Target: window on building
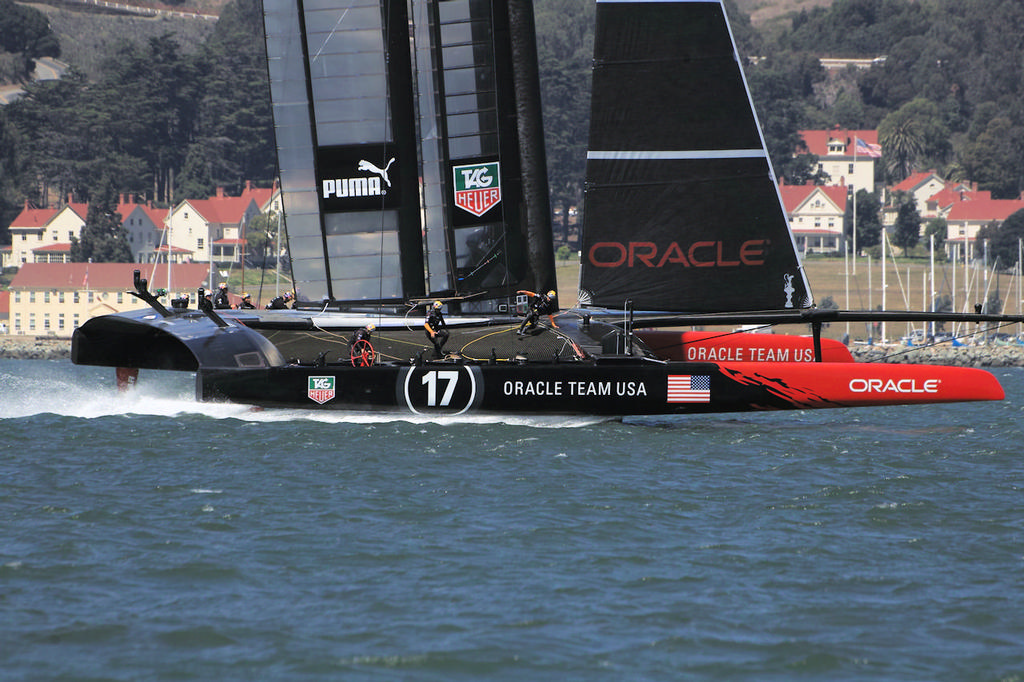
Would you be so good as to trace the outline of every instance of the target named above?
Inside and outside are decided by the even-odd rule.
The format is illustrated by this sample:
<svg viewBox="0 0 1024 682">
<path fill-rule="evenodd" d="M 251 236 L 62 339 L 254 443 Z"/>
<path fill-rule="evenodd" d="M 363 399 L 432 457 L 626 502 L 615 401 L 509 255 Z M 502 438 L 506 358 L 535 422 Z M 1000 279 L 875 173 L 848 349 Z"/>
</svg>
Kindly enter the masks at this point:
<svg viewBox="0 0 1024 682">
<path fill-rule="evenodd" d="M 58 293 L 58 302 L 62 304 L 65 303 L 65 293 L 62 291 Z"/>
<path fill-rule="evenodd" d="M 29 317 L 29 331 L 35 331 L 36 327 L 36 325 L 35 314 L 30 314 Z"/>
<path fill-rule="evenodd" d="M 50 329 L 50 317 L 49 313 L 44 315 L 44 320 L 43 324 L 44 330 L 49 331 Z"/>
<path fill-rule="evenodd" d="M 60 330 L 64 330 L 65 328 L 65 316 L 62 312 L 58 316 L 58 329 Z"/>
<path fill-rule="evenodd" d="M 14 299 L 15 303 L 19 303 L 21 302 L 21 298 L 20 291 L 15 291 L 14 294 Z"/>
<path fill-rule="evenodd" d="M 30 290 L 29 295 L 29 303 L 35 303 L 36 301 L 35 292 Z"/>
<path fill-rule="evenodd" d="M 73 295 L 73 302 L 76 304 L 80 303 L 80 296 L 79 292 L 75 291 Z"/>
<path fill-rule="evenodd" d="M 117 295 L 117 303 L 122 305 L 123 301 L 123 292 L 118 292 Z"/>
<path fill-rule="evenodd" d="M 76 330 L 79 326 L 79 315 L 74 313 L 73 318 L 73 325 Z"/>
<path fill-rule="evenodd" d="M 94 294 L 93 290 L 88 292 L 87 300 L 90 305 L 94 302 Z"/>
<path fill-rule="evenodd" d="M 198 238 L 197 241 L 197 249 L 202 250 L 204 247 L 204 239 L 202 238 Z"/>
<path fill-rule="evenodd" d="M 848 167 L 848 174 L 853 174 L 854 172 L 854 164 L 852 163 L 850 163 Z"/>
<path fill-rule="evenodd" d="M 70 241 L 75 237 L 75 233 L 73 230 L 69 230 L 68 233 L 68 240 Z"/>
</svg>

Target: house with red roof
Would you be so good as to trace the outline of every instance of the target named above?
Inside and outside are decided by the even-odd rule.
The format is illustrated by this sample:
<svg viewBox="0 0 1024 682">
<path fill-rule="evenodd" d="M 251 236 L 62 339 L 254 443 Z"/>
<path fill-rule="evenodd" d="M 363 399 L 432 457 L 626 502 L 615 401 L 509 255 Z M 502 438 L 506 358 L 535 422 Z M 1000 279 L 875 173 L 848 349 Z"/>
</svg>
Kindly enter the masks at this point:
<svg viewBox="0 0 1024 682">
<path fill-rule="evenodd" d="M 847 203 L 847 189 L 841 186 L 792 185 L 781 184 L 779 189 L 790 224 L 790 228 L 799 251 L 804 254 L 817 253 L 826 253 L 833 254 L 842 250 L 843 229 Z"/>
<path fill-rule="evenodd" d="M 140 203 L 133 195 L 122 195 L 116 209 L 121 218 L 133 256 L 134 263 L 150 263 L 157 262 L 159 250 L 164 238 L 164 222 L 169 210 L 156 208 L 150 203 Z"/>
<path fill-rule="evenodd" d="M 134 270 L 142 270 L 142 277 L 149 280 L 151 291 L 168 286 L 168 273 L 166 264 L 143 265 L 128 263 L 26 263 L 19 270 L 10 284 L 10 305 L 8 333 L 21 335 L 70 337 L 73 331 L 91 317 L 145 307 L 139 300 L 126 292 L 131 288 Z M 193 299 L 198 288 L 204 286 L 209 270 L 207 263 L 172 266 L 170 285 L 173 292 L 191 292 Z M 161 299 L 165 306 L 170 306 L 170 296 Z"/>
<path fill-rule="evenodd" d="M 19 267 L 26 263 L 37 262 L 37 258 L 42 262 L 66 262 L 69 258 L 71 239 L 80 235 L 87 213 L 87 204 L 71 202 L 60 208 L 40 209 L 34 207 L 26 201 L 23 209 L 10 225 L 9 230 L 12 239 L 9 266 Z M 37 256 L 36 249 L 43 249 Z"/>
<path fill-rule="evenodd" d="M 858 130 L 842 129 L 837 127 L 829 130 L 801 130 L 799 133 L 809 153 L 818 157 L 818 170 L 830 176 L 829 184 L 871 192 L 875 192 L 875 162 L 882 156 L 882 150 L 878 143 L 878 135 L 876 130 Z"/>
<path fill-rule="evenodd" d="M 928 198 L 925 203 L 925 207 L 921 214 L 923 218 L 946 218 L 954 205 L 963 201 L 986 200 L 991 200 L 991 192 L 976 190 L 976 183 L 947 183 L 945 188 Z"/>
<path fill-rule="evenodd" d="M 964 257 L 965 249 L 968 258 L 977 259 L 983 256 L 983 246 L 977 242 L 977 234 L 980 229 L 988 225 L 999 225 L 1015 212 L 1024 209 L 1024 198 L 1015 200 L 985 199 L 966 200 L 955 203 L 945 217 L 947 222 L 947 232 L 946 247 L 949 254 L 958 260 Z"/>
<path fill-rule="evenodd" d="M 226 196 L 222 188 L 218 188 L 217 195 L 205 200 L 188 199 L 177 205 L 170 213 L 165 221 L 166 241 L 172 248 L 172 254 L 177 251 L 190 253 L 189 260 L 201 262 L 212 262 L 222 265 L 240 264 L 245 251 L 244 226 L 261 211 L 253 195 L 238 197 Z"/>
<path fill-rule="evenodd" d="M 884 226 L 889 227 L 894 226 L 898 214 L 899 206 L 896 200 L 899 194 L 909 195 L 913 200 L 919 213 L 924 219 L 928 200 L 946 188 L 947 184 L 935 171 L 915 172 L 899 183 L 887 189 L 885 195 L 882 212 L 882 221 Z"/>
</svg>

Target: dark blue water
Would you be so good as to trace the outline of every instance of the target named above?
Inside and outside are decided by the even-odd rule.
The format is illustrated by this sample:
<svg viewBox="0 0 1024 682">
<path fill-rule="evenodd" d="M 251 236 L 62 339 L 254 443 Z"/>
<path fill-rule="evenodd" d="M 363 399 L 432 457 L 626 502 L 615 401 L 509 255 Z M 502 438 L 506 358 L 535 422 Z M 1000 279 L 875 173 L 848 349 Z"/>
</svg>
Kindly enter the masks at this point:
<svg viewBox="0 0 1024 682">
<path fill-rule="evenodd" d="M 0 361 L 0 678 L 6 680 L 920 680 L 1018 680 L 1024 678 L 1024 466 L 1021 459 L 1024 370 L 997 371 L 1009 395 L 1003 403 L 679 418 L 636 422 L 519 419 L 431 422 L 196 404 L 188 375 L 145 373 L 134 395 L 116 395 L 111 370 L 74 367 L 66 362 Z"/>
</svg>

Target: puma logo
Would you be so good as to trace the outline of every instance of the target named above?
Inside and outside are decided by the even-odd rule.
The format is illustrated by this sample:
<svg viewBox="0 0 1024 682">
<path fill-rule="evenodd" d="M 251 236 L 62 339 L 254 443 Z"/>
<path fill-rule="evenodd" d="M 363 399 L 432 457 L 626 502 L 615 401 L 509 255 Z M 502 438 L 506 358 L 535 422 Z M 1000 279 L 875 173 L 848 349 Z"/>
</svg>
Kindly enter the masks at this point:
<svg viewBox="0 0 1024 682">
<path fill-rule="evenodd" d="M 391 184 L 388 174 L 388 170 L 395 160 L 394 156 L 388 162 L 386 166 L 382 169 L 370 162 L 365 160 L 360 160 L 358 164 L 358 171 L 365 171 L 374 173 L 380 176 L 389 188 Z"/>
</svg>

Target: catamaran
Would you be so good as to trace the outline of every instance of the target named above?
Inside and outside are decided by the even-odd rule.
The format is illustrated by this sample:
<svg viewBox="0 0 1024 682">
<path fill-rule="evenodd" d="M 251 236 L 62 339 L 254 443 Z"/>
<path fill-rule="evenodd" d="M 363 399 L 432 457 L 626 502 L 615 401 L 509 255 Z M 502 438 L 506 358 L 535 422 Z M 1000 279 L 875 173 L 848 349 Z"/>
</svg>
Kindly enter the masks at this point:
<svg viewBox="0 0 1024 682">
<path fill-rule="evenodd" d="M 487 2 L 476 0 L 264 0 L 267 55 L 287 237 L 296 299 L 293 310 L 213 310 L 200 290 L 197 309 L 181 298 L 166 308 L 137 274 L 133 293 L 149 308 L 90 319 L 73 334 L 72 361 L 80 364 L 195 372 L 197 398 L 259 405 L 451 415 L 479 412 L 541 414 L 650 415 L 996 400 L 1004 397 L 996 377 L 981 369 L 856 363 L 843 345 L 820 337 L 822 324 L 838 321 L 932 319 L 1010 323 L 1018 318 L 992 315 L 837 311 L 817 309 L 796 248 L 721 0 L 598 0 L 579 303 L 524 334 L 517 334 L 527 300 L 520 292 L 556 289 L 532 13 L 530 0 Z M 681 331 L 691 326 L 808 323 L 812 336 Z M 450 337 L 437 358 L 422 323 L 432 302 L 443 302 Z M 352 347 L 353 330 L 375 325 L 369 342 Z"/>
</svg>

